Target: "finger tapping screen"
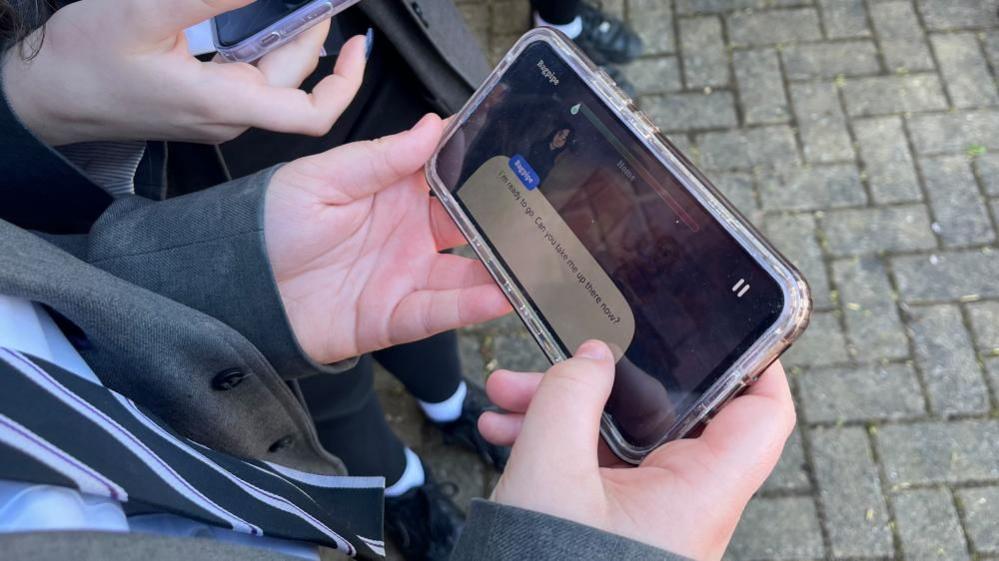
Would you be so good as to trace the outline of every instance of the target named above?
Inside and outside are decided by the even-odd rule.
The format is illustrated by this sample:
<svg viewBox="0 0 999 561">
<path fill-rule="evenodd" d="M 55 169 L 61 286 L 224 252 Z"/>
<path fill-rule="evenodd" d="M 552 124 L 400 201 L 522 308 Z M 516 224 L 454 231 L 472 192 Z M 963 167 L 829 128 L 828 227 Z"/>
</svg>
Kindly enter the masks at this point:
<svg viewBox="0 0 999 561">
<path fill-rule="evenodd" d="M 258 0 L 242 8 L 219 15 L 215 18 L 216 32 L 220 44 L 224 46 L 234 46 L 272 25 L 302 6 L 309 3 L 309 0 Z"/>
<path fill-rule="evenodd" d="M 698 202 L 547 43 L 539 42 L 527 47 L 440 152 L 437 172 L 568 354 L 588 338 L 608 341 L 617 359 L 616 381 L 607 410 L 628 442 L 641 446 L 652 445 L 778 318 L 784 305 L 781 287 L 729 233 Z"/>
</svg>

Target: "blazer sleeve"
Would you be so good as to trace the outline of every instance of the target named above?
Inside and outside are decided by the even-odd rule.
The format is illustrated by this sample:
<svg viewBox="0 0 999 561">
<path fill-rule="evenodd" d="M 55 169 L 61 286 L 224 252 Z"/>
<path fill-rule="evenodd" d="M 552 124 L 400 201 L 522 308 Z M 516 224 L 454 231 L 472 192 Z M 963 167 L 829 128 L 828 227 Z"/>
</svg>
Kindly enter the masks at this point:
<svg viewBox="0 0 999 561">
<path fill-rule="evenodd" d="M 467 522 L 449 561 L 520 561 L 526 559 L 537 561 L 553 561 L 587 559 L 613 559 L 617 561 L 692 561 L 687 558 L 623 537 L 562 519 L 527 510 L 476 499 L 472 504 Z"/>
<path fill-rule="evenodd" d="M 85 233 L 93 222 L 112 202 L 111 196 L 85 176 L 58 152 L 44 143 L 25 127 L 9 104 L 2 81 L 0 81 L 0 205 L 4 219 L 22 228 L 57 233 Z"/>
<path fill-rule="evenodd" d="M 202 191 L 164 201 L 152 201 L 135 195 L 117 200 L 95 222 L 82 247 L 80 237 L 60 237 L 50 240 L 96 266 L 130 282 L 215 317 L 238 331 L 253 343 L 284 378 L 291 379 L 322 373 L 340 372 L 353 366 L 356 360 L 347 360 L 331 365 L 320 365 L 309 358 L 300 347 L 288 321 L 266 251 L 263 227 L 264 195 L 276 167 L 262 172 Z"/>
</svg>

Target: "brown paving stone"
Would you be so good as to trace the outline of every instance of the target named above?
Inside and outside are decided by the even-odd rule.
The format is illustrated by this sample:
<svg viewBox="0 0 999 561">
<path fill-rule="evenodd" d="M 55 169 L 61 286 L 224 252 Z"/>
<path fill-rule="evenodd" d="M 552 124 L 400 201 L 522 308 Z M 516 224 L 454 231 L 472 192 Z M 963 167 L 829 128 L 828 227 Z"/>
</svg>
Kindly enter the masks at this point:
<svg viewBox="0 0 999 561">
<path fill-rule="evenodd" d="M 817 78 L 834 78 L 838 76 L 859 76 L 875 74 L 881 70 L 876 44 L 869 40 L 862 41 L 809 43 L 802 43 L 782 46 L 781 53 L 785 65 L 787 78 L 791 80 L 805 80 Z"/>
<path fill-rule="evenodd" d="M 899 256 L 891 259 L 901 296 L 905 301 L 920 302 L 948 300 L 990 298 L 999 298 L 999 284 L 994 282 L 999 276 L 999 254 L 992 247 L 977 250 L 951 251 L 928 255 Z"/>
<path fill-rule="evenodd" d="M 934 421 L 909 424 L 881 426 L 876 432 L 879 454 L 889 484 L 899 489 L 904 489 L 916 484 L 941 483 L 953 483 L 965 481 L 999 481 L 999 420 L 963 420 L 959 421 Z"/>
<path fill-rule="evenodd" d="M 730 42 L 735 46 L 766 45 L 799 41 L 821 39 L 821 34 L 817 11 L 813 8 L 798 8 L 785 10 L 736 12 L 726 18 Z"/>
<path fill-rule="evenodd" d="M 784 498 L 758 498 L 749 504 L 735 533 L 725 559 L 731 561 L 751 561 L 813 559 L 823 556 L 823 543 L 815 505 L 810 497 L 788 497 Z"/>
<path fill-rule="evenodd" d="M 871 4 L 870 9 L 870 16 L 877 32 L 883 57 L 889 71 L 921 71 L 934 69 L 934 62 L 923 30 L 919 23 L 913 4 L 908 0 L 899 0 L 888 2 Z"/>
<path fill-rule="evenodd" d="M 862 186 L 858 170 L 854 164 L 848 163 L 783 169 L 763 173 L 760 178 L 760 190 L 763 207 L 767 210 L 816 210 L 863 205 L 867 202 L 867 196 Z"/>
<path fill-rule="evenodd" d="M 931 36 L 931 44 L 936 54 L 944 80 L 954 106 L 958 108 L 971 108 L 997 104 L 999 100 L 995 82 L 992 78 L 975 33 L 935 34 Z"/>
<path fill-rule="evenodd" d="M 673 57 L 657 57 L 646 59 L 640 59 L 628 65 L 623 68 L 624 75 L 634 86 L 638 95 L 655 94 L 676 91 L 682 89 L 677 59 Z"/>
<path fill-rule="evenodd" d="M 655 123 L 665 131 L 680 131 L 731 127 L 737 124 L 734 95 L 727 91 L 714 91 L 710 93 L 696 92 L 677 93 L 660 96 L 644 96 L 643 107 Z"/>
<path fill-rule="evenodd" d="M 928 561 L 942 559 L 958 561 L 970 559 L 961 526 L 950 491 L 944 489 L 927 489 L 902 492 L 894 497 L 894 501 L 902 549 L 907 559 Z"/>
<path fill-rule="evenodd" d="M 697 142 L 702 158 L 702 163 L 706 169 L 725 169 L 781 168 L 800 163 L 793 131 L 790 127 L 783 125 L 705 133 L 697 136 Z"/>
<path fill-rule="evenodd" d="M 858 360 L 865 361 L 906 358 L 909 353 L 908 339 L 895 302 L 895 295 L 885 268 L 881 260 L 869 256 L 862 258 L 843 259 L 833 263 L 833 274 L 842 302 L 849 346 Z"/>
<path fill-rule="evenodd" d="M 919 204 L 910 205 L 842 210 L 830 210 L 823 215 L 822 223 L 826 237 L 828 250 L 836 256 L 932 249 L 936 247 L 936 241 L 925 205 Z"/>
<path fill-rule="evenodd" d="M 957 154 L 967 154 L 971 151 L 987 150 L 999 150 L 999 110 L 985 110 L 960 111 L 919 115 L 913 115 L 907 119 L 912 141 L 917 153 L 923 155 L 950 153 Z"/>
<path fill-rule="evenodd" d="M 918 0 L 919 9 L 928 28 L 944 30 L 953 29 L 993 27 L 996 25 L 996 16 L 999 3 L 995 0 L 948 0 L 943 2 L 938 0 Z"/>
<path fill-rule="evenodd" d="M 767 48 L 742 51 L 738 51 L 733 54 L 733 63 L 739 88 L 740 102 L 743 108 L 746 124 L 769 124 L 787 122 L 790 116 L 786 95 L 783 87 L 780 65 L 776 49 Z"/>
<path fill-rule="evenodd" d="M 963 246 L 990 242 L 994 240 L 996 235 L 983 198 L 980 192 L 967 157 L 962 155 L 923 158 L 921 163 L 930 205 L 933 210 L 936 223 L 936 230 L 945 246 Z"/>
<path fill-rule="evenodd" d="M 931 410 L 941 415 L 986 413 L 990 408 L 988 389 L 984 380 L 984 373 L 977 359 L 971 337 L 964 325 L 960 311 L 955 304 L 913 308 L 910 326 L 917 363 L 921 368 L 926 385 Z"/>
<path fill-rule="evenodd" d="M 714 15 L 694 18 L 684 18 L 679 21 L 680 38 L 683 55 L 685 81 L 687 88 L 719 87 L 730 83 L 728 57 L 722 37 L 722 26 L 721 19 Z"/>
<path fill-rule="evenodd" d="M 875 203 L 891 203 L 922 200 L 922 196 L 913 158 L 904 132 L 902 118 L 895 116 L 857 120 L 853 124 L 864 169 Z"/>
<path fill-rule="evenodd" d="M 842 111 L 836 86 L 831 82 L 809 82 L 811 83 L 791 84 L 790 91 L 800 135 L 804 146 L 805 159 L 812 163 L 826 163 L 853 160 L 855 156 L 853 145 L 847 129 L 847 123 Z"/>
<path fill-rule="evenodd" d="M 865 37 L 871 35 L 868 27 L 867 14 L 863 0 L 819 0 L 823 19 L 823 25 L 826 31 L 826 36 L 830 38 L 844 38 Z"/>
<path fill-rule="evenodd" d="M 676 52 L 676 41 L 671 4 L 660 0 L 629 0 L 629 12 L 630 22 L 634 29 L 642 38 L 646 47 L 647 54 L 654 55 Z"/>
<path fill-rule="evenodd" d="M 977 488 L 963 489 L 956 492 L 964 513 L 964 517 L 967 523 L 965 528 L 974 551 L 981 553 L 999 553 L 999 486 L 990 486 Z"/>
<path fill-rule="evenodd" d="M 834 557 L 855 557 L 875 555 L 890 555 L 893 549 L 891 533 L 888 523 L 888 512 L 867 435 L 862 427 L 816 429 L 811 432 L 813 450 L 820 498 L 824 507 Z"/>
<path fill-rule="evenodd" d="M 864 116 L 940 110 L 948 107 L 938 76 L 934 74 L 915 74 L 913 75 L 885 76 L 847 79 L 843 87 L 848 113 L 852 116 Z"/>
</svg>

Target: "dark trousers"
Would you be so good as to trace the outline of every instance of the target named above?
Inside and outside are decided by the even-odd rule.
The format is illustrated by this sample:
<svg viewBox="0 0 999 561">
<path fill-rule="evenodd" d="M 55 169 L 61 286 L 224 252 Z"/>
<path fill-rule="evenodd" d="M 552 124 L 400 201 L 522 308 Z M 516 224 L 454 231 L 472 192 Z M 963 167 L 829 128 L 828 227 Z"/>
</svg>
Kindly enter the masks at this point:
<svg viewBox="0 0 999 561">
<path fill-rule="evenodd" d="M 549 23 L 557 25 L 562 25 L 570 23 L 579 15 L 581 0 L 531 0 L 531 4 L 534 9 L 542 19 Z"/>
<path fill-rule="evenodd" d="M 373 390 L 373 361 L 377 361 L 403 383 L 409 393 L 425 402 L 441 402 L 452 396 L 462 380 L 457 345 L 457 335 L 452 331 L 421 341 L 389 348 L 365 357 L 350 371 L 335 375 L 310 377 L 299 382 L 309 410 L 315 422 L 320 441 L 327 450 L 342 459 L 352 475 L 383 475 L 389 485 L 398 480 L 405 467 L 404 446 L 388 425 L 377 397 Z"/>
</svg>

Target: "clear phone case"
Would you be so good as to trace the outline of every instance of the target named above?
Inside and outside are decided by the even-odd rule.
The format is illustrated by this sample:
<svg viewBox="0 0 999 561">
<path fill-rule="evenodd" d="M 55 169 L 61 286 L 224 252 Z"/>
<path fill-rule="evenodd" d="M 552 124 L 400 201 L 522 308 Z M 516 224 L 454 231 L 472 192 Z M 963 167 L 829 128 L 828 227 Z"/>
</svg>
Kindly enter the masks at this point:
<svg viewBox="0 0 999 561">
<path fill-rule="evenodd" d="M 213 37 L 218 54 L 226 61 L 250 63 L 259 59 L 269 52 L 281 47 L 309 29 L 341 12 L 360 1 L 361 0 L 317 0 L 299 8 L 286 17 L 233 46 L 223 46 L 219 40 L 217 26 L 212 23 Z"/>
<path fill-rule="evenodd" d="M 493 89 L 513 63 L 529 46 L 537 42 L 545 42 L 562 57 L 599 99 L 617 114 L 637 140 L 644 144 L 724 229 L 737 240 L 780 285 L 784 298 L 784 307 L 777 320 L 688 410 L 687 414 L 677 419 L 658 442 L 649 446 L 638 446 L 626 440 L 608 415 L 604 415 L 601 432 L 608 445 L 623 460 L 637 464 L 653 450 L 665 442 L 683 437 L 711 418 L 718 409 L 752 383 L 806 328 L 811 310 L 810 290 L 803 277 L 720 193 L 665 137 L 652 121 L 635 106 L 633 102 L 604 71 L 598 68 L 562 33 L 548 28 L 537 28 L 527 33 L 515 44 L 464 107 L 452 120 L 437 151 L 426 166 L 426 174 L 429 185 L 512 304 L 514 308 L 545 354 L 554 363 L 568 358 L 552 333 L 513 278 L 438 174 L 438 158 L 440 150 L 463 125 Z"/>
</svg>

